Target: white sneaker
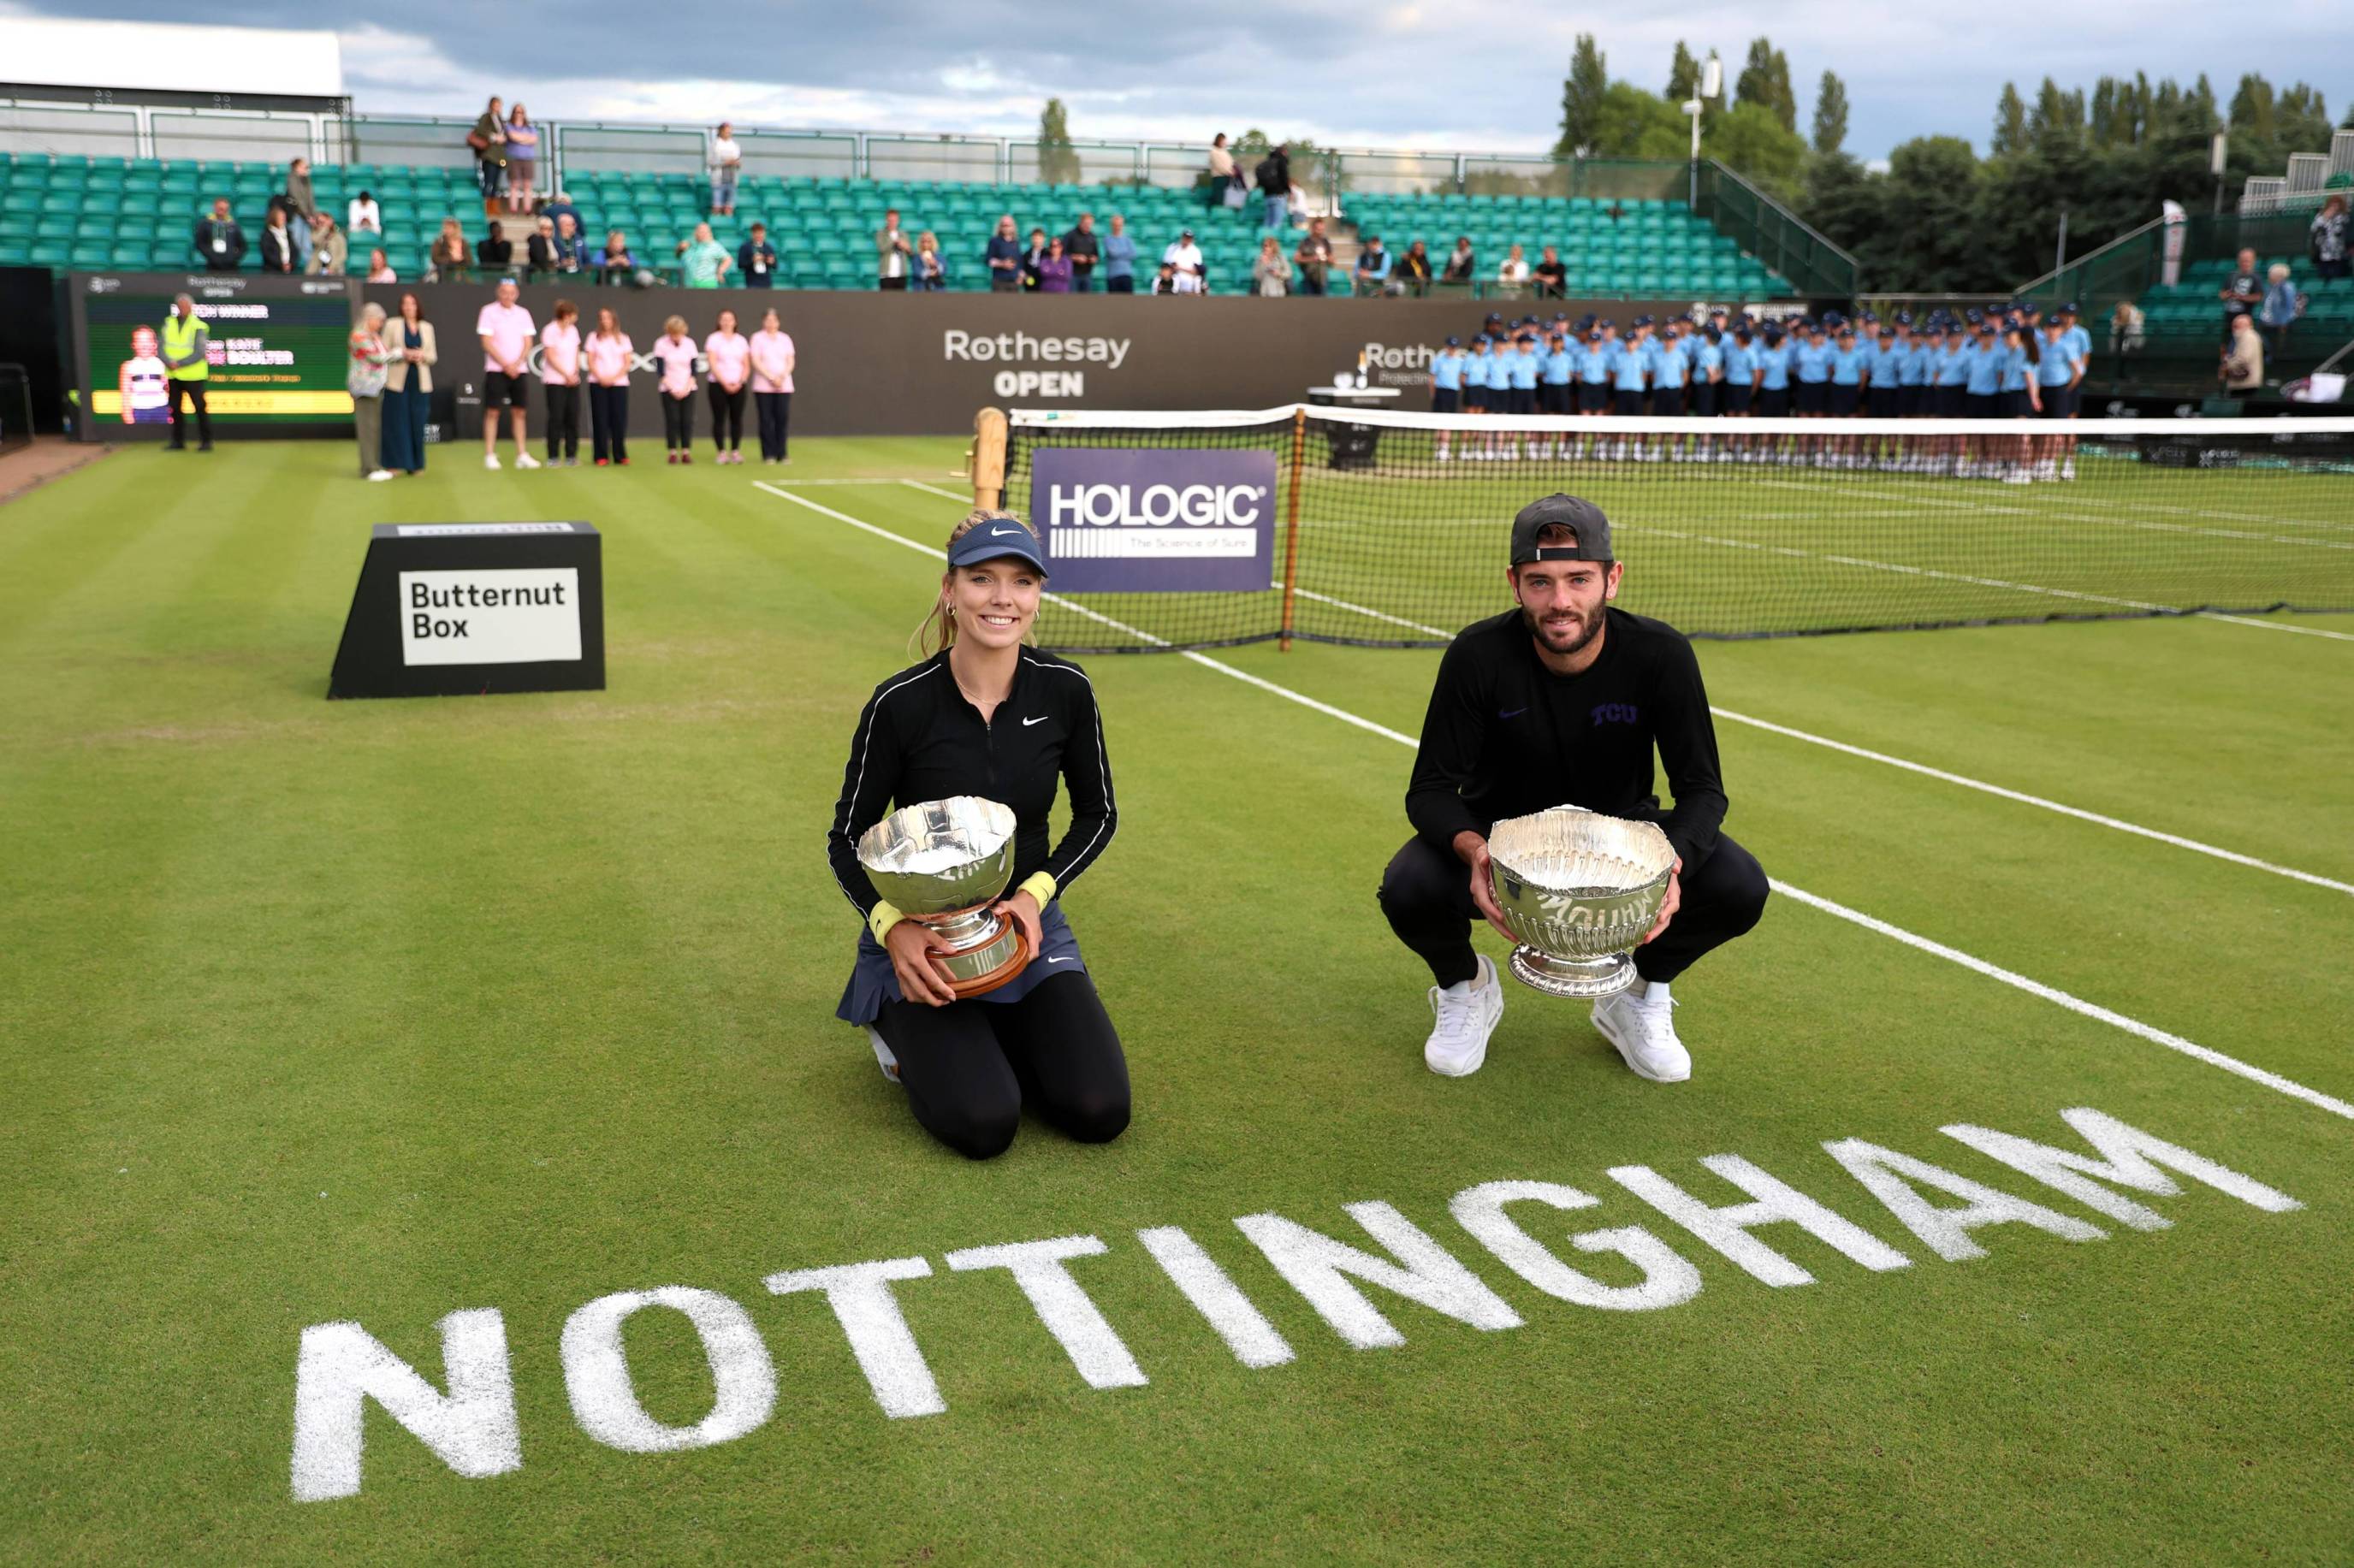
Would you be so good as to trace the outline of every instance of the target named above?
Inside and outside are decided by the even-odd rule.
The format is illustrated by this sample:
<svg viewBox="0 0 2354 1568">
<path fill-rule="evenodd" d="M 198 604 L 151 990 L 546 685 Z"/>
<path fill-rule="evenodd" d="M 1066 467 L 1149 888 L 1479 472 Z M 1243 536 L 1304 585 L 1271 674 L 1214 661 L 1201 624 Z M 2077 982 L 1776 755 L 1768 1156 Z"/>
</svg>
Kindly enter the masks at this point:
<svg viewBox="0 0 2354 1568">
<path fill-rule="evenodd" d="M 527 452 L 518 453 L 515 465 L 519 469 L 536 469 L 542 466 L 541 462 Z"/>
<path fill-rule="evenodd" d="M 1673 999 L 1653 1003 L 1637 993 L 1649 991 L 1648 982 L 1638 981 L 1636 987 L 1595 1002 L 1592 1016 L 1595 1027 L 1616 1048 L 1632 1072 L 1648 1080 L 1662 1083 L 1684 1082 L 1691 1076 L 1691 1056 L 1677 1036 L 1672 1021 Z"/>
<path fill-rule="evenodd" d="M 1431 1072 L 1448 1076 L 1466 1076 L 1477 1071 L 1483 1063 L 1488 1042 L 1503 1012 L 1503 991 L 1493 962 L 1484 954 L 1478 957 L 1478 973 L 1472 980 L 1447 987 L 1432 986 L 1427 994 L 1437 1019 L 1425 1046 L 1425 1060 Z"/>
<path fill-rule="evenodd" d="M 865 1031 L 881 1070 L 885 1077 L 894 1084 L 901 1082 L 900 1069 L 896 1056 L 879 1033 L 871 1026 L 866 1026 Z"/>
<path fill-rule="evenodd" d="M 502 467 L 501 461 L 495 453 L 486 453 L 483 461 L 483 466 L 488 470 L 496 471 Z"/>
<path fill-rule="evenodd" d="M 392 480 L 395 475 L 388 470 L 378 469 L 366 475 L 366 479 L 370 482 L 385 482 Z"/>
</svg>

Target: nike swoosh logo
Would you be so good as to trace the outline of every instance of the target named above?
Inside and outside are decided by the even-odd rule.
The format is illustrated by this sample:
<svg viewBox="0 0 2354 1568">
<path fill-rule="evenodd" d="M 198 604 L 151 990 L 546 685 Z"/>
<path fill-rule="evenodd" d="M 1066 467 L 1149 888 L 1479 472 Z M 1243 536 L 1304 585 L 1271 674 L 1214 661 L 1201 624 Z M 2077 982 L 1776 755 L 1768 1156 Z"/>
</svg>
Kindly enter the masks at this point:
<svg viewBox="0 0 2354 1568">
<path fill-rule="evenodd" d="M 1520 709 L 1507 711 L 1500 710 L 1499 715 L 1500 719 L 1509 719 L 1518 716 L 1529 710 L 1524 706 Z"/>
<path fill-rule="evenodd" d="M 1060 963 L 1076 962 L 1076 959 L 1068 957 L 1055 957 L 1045 959 L 1049 965 Z"/>
<path fill-rule="evenodd" d="M 1035 717 L 1025 718 L 1022 721 L 1023 728 L 1041 722 L 1044 722 L 1045 715 Z"/>
<path fill-rule="evenodd" d="M 1017 529 L 991 528 L 989 537 L 1016 535 L 1022 534 L 1024 530 Z"/>
</svg>

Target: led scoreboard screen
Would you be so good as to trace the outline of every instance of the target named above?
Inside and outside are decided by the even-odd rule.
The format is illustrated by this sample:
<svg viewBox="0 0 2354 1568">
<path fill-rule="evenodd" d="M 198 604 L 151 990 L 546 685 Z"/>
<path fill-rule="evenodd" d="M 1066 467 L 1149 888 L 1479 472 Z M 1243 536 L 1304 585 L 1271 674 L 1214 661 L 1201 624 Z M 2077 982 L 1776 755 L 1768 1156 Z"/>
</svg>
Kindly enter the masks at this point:
<svg viewBox="0 0 2354 1568">
<path fill-rule="evenodd" d="M 196 316 L 209 329 L 207 407 L 217 427 L 349 423 L 354 405 L 345 384 L 354 304 L 345 281 L 129 274 L 77 276 L 71 289 L 90 435 L 103 440 L 169 432 L 168 394 L 161 394 L 161 331 L 177 293 L 190 293 Z"/>
</svg>

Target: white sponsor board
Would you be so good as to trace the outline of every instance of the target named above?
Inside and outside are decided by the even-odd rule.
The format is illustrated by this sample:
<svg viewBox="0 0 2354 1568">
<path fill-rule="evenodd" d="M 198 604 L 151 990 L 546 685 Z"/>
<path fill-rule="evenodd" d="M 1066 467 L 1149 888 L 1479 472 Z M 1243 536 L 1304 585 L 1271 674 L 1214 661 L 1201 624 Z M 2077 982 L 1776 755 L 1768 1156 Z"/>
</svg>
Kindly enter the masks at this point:
<svg viewBox="0 0 2354 1568">
<path fill-rule="evenodd" d="M 514 663 L 578 661 L 582 657 L 578 568 L 541 568 L 403 571 L 398 576 L 398 609 L 404 665 Z"/>
</svg>

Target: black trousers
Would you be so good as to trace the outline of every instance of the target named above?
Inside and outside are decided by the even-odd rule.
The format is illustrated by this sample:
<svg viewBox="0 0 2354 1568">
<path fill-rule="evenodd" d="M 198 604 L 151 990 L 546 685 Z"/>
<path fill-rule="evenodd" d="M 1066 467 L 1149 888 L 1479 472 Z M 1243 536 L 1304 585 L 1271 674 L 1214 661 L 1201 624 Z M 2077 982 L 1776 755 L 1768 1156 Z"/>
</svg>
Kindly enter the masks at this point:
<svg viewBox="0 0 2354 1568">
<path fill-rule="evenodd" d="M 588 388 L 593 456 L 599 461 L 626 459 L 626 441 L 628 390 L 626 384 L 611 387 L 591 384 Z"/>
<path fill-rule="evenodd" d="M 791 394 L 788 392 L 756 392 L 755 398 L 760 452 L 764 460 L 782 460 L 788 456 L 788 431 Z"/>
<path fill-rule="evenodd" d="M 199 449 L 207 449 L 212 445 L 205 382 L 175 378 L 168 381 L 174 417 L 172 434 L 168 444 L 171 449 L 183 449 L 185 445 L 186 427 L 180 417 L 185 406 L 191 405 L 197 426 Z"/>
<path fill-rule="evenodd" d="M 673 450 L 691 449 L 694 401 L 692 395 L 678 397 L 663 391 L 658 395 L 662 405 L 666 447 Z"/>
<path fill-rule="evenodd" d="M 741 386 L 731 393 L 715 380 L 706 385 L 712 408 L 713 430 L 716 448 L 722 452 L 740 448 L 747 389 Z"/>
<path fill-rule="evenodd" d="M 1082 970 L 1044 980 L 1013 1003 L 961 1001 L 938 1008 L 901 1001 L 886 1001 L 875 1025 L 898 1060 L 902 1083 L 916 1119 L 939 1141 L 973 1160 L 991 1159 L 1011 1145 L 1025 1102 L 1058 1130 L 1081 1142 L 1108 1142 L 1127 1128 L 1131 1112 L 1129 1076 L 1119 1038 L 1087 975 Z"/>
<path fill-rule="evenodd" d="M 551 461 L 563 458 L 578 458 L 580 392 L 578 386 L 548 383 L 546 387 L 547 425 L 546 438 L 547 458 Z"/>
<path fill-rule="evenodd" d="M 1481 918 L 1471 899 L 1469 868 L 1451 853 L 1435 848 L 1417 835 L 1398 851 L 1386 869 L 1378 895 L 1383 910 L 1399 938 L 1427 963 L 1437 984 L 1444 986 L 1472 979 L 1478 970 L 1469 930 Z M 1664 933 L 1635 950 L 1636 969 L 1644 980 L 1671 982 L 1708 952 L 1752 929 L 1761 916 L 1770 889 L 1757 859 L 1730 838 L 1720 834 L 1709 856 L 1697 866 L 1688 863 L 1680 876 L 1680 906 Z"/>
</svg>

